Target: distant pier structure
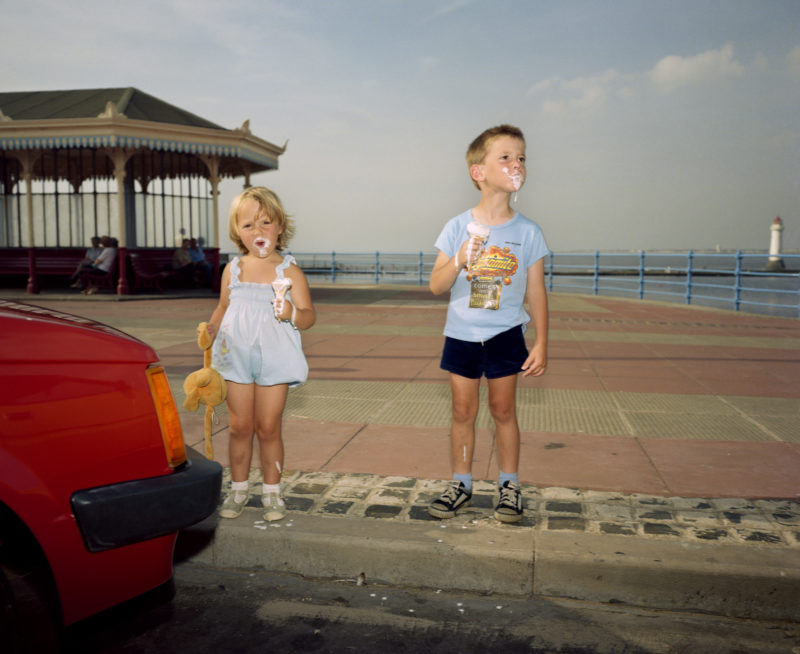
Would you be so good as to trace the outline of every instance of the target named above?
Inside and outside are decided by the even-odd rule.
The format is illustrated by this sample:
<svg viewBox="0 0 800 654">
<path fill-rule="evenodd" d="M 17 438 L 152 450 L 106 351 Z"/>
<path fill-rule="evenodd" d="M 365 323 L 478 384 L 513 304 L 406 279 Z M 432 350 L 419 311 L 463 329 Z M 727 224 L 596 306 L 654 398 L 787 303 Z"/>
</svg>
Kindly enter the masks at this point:
<svg viewBox="0 0 800 654">
<path fill-rule="evenodd" d="M 770 228 L 771 232 L 769 256 L 766 268 L 767 272 L 780 272 L 786 269 L 781 255 L 781 233 L 784 228 L 781 218 L 778 215 L 774 220 Z"/>
</svg>

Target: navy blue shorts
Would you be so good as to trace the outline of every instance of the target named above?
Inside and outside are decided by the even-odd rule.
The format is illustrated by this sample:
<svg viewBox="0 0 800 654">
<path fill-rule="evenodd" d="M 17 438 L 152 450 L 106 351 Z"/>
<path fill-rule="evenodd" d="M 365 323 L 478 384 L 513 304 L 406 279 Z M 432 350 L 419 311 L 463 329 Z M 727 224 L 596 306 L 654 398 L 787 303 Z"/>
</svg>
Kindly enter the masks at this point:
<svg viewBox="0 0 800 654">
<path fill-rule="evenodd" d="M 446 336 L 440 367 L 444 370 L 467 378 L 478 379 L 484 374 L 488 380 L 518 374 L 528 356 L 522 326 L 518 325 L 483 342 L 464 341 Z"/>
</svg>

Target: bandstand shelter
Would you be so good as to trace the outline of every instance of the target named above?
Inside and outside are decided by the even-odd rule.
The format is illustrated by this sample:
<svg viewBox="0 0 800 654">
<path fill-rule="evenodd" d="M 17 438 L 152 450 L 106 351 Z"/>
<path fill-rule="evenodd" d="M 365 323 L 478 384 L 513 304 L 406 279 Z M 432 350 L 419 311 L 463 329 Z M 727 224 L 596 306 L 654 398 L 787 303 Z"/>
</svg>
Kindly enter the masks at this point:
<svg viewBox="0 0 800 654">
<path fill-rule="evenodd" d="M 279 157 L 286 150 L 251 134 L 247 120 L 238 129 L 225 128 L 132 87 L 56 91 L 0 92 L 0 275 L 24 272 L 28 277 L 27 292 L 38 293 L 40 277 L 59 269 L 46 263 L 74 254 L 79 262 L 92 236 L 106 235 L 116 238 L 119 244 L 117 293 L 130 293 L 130 267 L 125 263 L 129 250 L 147 254 L 172 252 L 181 236 L 201 238 L 208 259 L 215 267 L 214 280 L 218 280 L 219 256 L 219 186 L 221 179 L 242 177 L 247 188 L 252 174 L 277 169 Z"/>
</svg>

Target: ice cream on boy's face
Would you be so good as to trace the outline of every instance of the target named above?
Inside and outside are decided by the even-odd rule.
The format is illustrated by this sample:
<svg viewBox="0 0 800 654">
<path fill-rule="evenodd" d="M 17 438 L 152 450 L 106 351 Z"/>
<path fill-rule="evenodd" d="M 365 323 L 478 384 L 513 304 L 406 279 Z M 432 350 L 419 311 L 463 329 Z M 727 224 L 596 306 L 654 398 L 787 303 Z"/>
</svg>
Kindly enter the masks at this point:
<svg viewBox="0 0 800 654">
<path fill-rule="evenodd" d="M 521 172 L 517 172 L 511 173 L 508 168 L 504 167 L 503 172 L 507 174 L 511 181 L 514 188 L 517 192 L 521 187 L 523 180 L 523 176 Z"/>
</svg>

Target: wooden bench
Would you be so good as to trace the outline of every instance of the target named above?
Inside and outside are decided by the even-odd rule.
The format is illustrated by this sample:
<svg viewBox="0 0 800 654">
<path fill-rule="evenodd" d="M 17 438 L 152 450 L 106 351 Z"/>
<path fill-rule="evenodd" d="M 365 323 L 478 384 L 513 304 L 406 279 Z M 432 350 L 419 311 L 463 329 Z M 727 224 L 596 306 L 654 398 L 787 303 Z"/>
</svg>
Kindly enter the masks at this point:
<svg viewBox="0 0 800 654">
<path fill-rule="evenodd" d="M 32 254 L 34 261 L 35 277 L 30 281 L 30 249 L 26 247 L 0 248 L 0 277 L 5 277 L 14 285 L 23 285 L 29 279 L 28 290 L 33 293 L 38 292 L 40 278 L 48 278 L 48 286 L 67 286 L 79 263 L 84 259 L 86 248 L 51 248 L 39 247 L 33 248 Z M 149 289 L 162 292 L 168 287 L 194 286 L 194 280 L 175 273 L 172 268 L 172 259 L 174 248 L 153 248 L 130 248 L 126 253 L 126 275 L 128 279 L 130 292 Z M 205 250 L 206 259 L 212 267 L 212 290 L 219 291 L 219 251 L 216 247 Z M 119 274 L 118 259 L 113 265 L 109 276 L 96 279 L 98 287 L 112 289 L 116 287 Z"/>
<path fill-rule="evenodd" d="M 38 292 L 39 282 L 40 277 L 61 278 L 61 284 L 55 285 L 68 285 L 70 277 L 76 270 L 80 262 L 84 259 L 87 248 L 60 247 L 54 248 L 33 248 L 33 260 L 34 274 L 30 275 L 31 249 L 26 247 L 0 248 L 0 276 L 17 277 L 28 280 L 28 289 L 32 292 Z"/>
<path fill-rule="evenodd" d="M 127 254 L 131 272 L 129 279 L 130 288 L 131 292 L 142 290 L 154 290 L 162 294 L 166 289 L 166 283 L 169 278 L 175 276 L 175 272 L 171 268 L 172 251 L 166 251 L 170 259 L 165 263 L 163 253 L 139 249 L 137 250 L 129 250 Z"/>
<path fill-rule="evenodd" d="M 29 272 L 29 253 L 28 248 L 0 248 L 0 275 L 7 276 L 27 276 Z"/>
<path fill-rule="evenodd" d="M 194 275 L 189 275 L 184 272 L 173 270 L 172 263 L 175 248 L 136 248 L 127 250 L 130 274 L 129 281 L 131 292 L 142 290 L 153 290 L 162 293 L 168 288 L 194 287 L 195 283 Z M 206 258 L 212 268 L 212 290 L 219 291 L 219 248 L 210 248 L 204 251 Z"/>
<path fill-rule="evenodd" d="M 74 273 L 78 265 L 85 258 L 86 248 L 73 248 L 34 248 L 35 271 L 37 275 L 48 276 L 63 276 L 68 277 Z M 29 275 L 29 248 L 0 248 L 0 275 Z"/>
</svg>

